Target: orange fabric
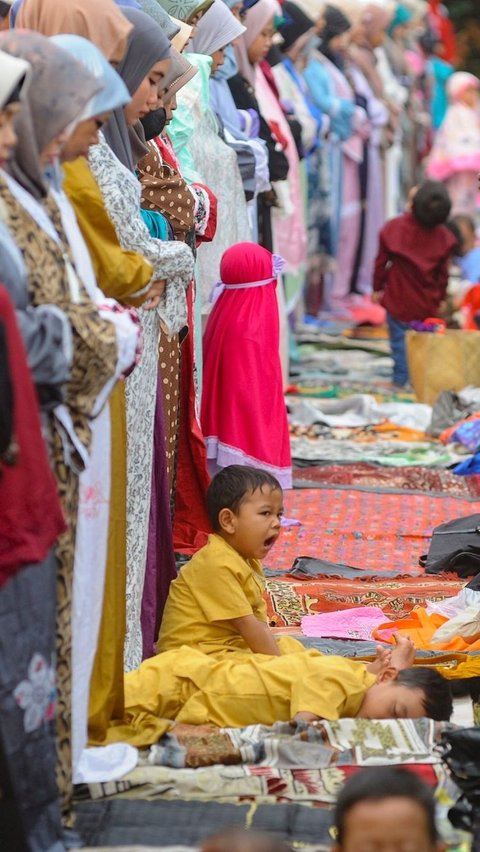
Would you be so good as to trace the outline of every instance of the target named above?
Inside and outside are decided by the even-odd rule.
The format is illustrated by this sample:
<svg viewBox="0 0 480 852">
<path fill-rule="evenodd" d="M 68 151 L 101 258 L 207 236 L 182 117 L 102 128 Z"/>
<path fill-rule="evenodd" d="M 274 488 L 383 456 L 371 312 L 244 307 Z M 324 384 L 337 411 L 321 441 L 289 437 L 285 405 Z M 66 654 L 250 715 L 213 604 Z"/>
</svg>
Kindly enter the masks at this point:
<svg viewBox="0 0 480 852">
<path fill-rule="evenodd" d="M 424 608 L 418 607 L 412 611 L 411 615 L 407 618 L 381 624 L 372 634 L 375 640 L 395 644 L 394 633 L 409 637 L 417 650 L 471 651 L 480 649 L 480 639 L 471 643 L 466 642 L 462 637 L 458 636 L 448 642 L 442 643 L 433 643 L 432 638 L 434 634 L 448 619 L 438 614 L 429 615 Z"/>
</svg>

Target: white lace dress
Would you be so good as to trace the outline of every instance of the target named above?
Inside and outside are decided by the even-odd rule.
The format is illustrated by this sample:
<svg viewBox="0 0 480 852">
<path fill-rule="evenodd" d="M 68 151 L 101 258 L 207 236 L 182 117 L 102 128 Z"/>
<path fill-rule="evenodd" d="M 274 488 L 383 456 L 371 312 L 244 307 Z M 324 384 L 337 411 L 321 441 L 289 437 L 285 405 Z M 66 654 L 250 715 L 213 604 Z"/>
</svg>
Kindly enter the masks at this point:
<svg viewBox="0 0 480 852">
<path fill-rule="evenodd" d="M 100 143 L 90 150 L 89 162 L 102 194 L 107 211 L 115 227 L 119 241 L 123 248 L 141 253 L 154 267 L 153 279 L 167 279 L 167 288 L 157 311 L 140 310 L 144 339 L 144 347 L 141 361 L 126 382 L 127 418 L 127 580 L 126 599 L 127 627 L 125 643 L 125 669 L 130 670 L 140 665 L 142 654 L 141 609 L 146 563 L 151 487 L 154 421 L 159 363 L 158 352 L 161 331 L 168 335 L 177 333 L 187 322 L 186 290 L 193 276 L 193 256 L 188 246 L 179 242 L 165 242 L 152 238 L 140 215 L 141 187 L 135 176 L 122 166 L 102 136 Z"/>
</svg>

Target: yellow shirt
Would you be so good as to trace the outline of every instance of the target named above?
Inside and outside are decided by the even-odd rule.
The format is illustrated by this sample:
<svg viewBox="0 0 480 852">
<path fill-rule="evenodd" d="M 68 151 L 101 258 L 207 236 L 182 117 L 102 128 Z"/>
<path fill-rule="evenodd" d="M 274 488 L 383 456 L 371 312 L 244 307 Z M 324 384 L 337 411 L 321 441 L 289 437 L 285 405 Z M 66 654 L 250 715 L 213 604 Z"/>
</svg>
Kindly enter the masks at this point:
<svg viewBox="0 0 480 852">
<path fill-rule="evenodd" d="M 98 284 L 105 295 L 136 306 L 141 305 L 147 296 L 146 292 L 139 296 L 138 292 L 144 290 L 152 279 L 153 268 L 142 255 L 132 251 L 125 250 L 120 246 L 114 226 L 107 213 L 100 190 L 85 158 L 81 158 L 63 165 L 64 177 L 63 188 L 74 208 L 78 222 L 89 251 Z"/>
<path fill-rule="evenodd" d="M 158 652 L 172 650 L 186 644 L 207 654 L 216 654 L 226 651 L 251 651 L 229 620 L 252 615 L 267 624 L 267 612 L 264 598 L 265 580 L 261 563 L 257 560 L 246 560 L 221 537 L 215 534 L 209 536 L 208 543 L 181 569 L 178 577 L 171 584 L 162 620 L 157 647 Z"/>
<path fill-rule="evenodd" d="M 240 727 L 252 724 L 272 724 L 277 721 L 289 721 L 299 712 L 308 712 L 327 720 L 357 716 L 367 689 L 375 683 L 377 677 L 367 672 L 365 664 L 331 656 L 327 657 L 312 649 L 303 653 L 274 657 L 263 655 L 238 656 L 234 654 L 222 659 L 216 659 L 184 647 L 144 661 L 139 669 L 125 676 L 125 708 L 129 722 L 137 733 L 145 725 L 145 740 L 134 739 L 136 745 L 149 745 L 150 720 L 171 719 L 188 724 L 212 724 L 222 727 Z"/>
</svg>

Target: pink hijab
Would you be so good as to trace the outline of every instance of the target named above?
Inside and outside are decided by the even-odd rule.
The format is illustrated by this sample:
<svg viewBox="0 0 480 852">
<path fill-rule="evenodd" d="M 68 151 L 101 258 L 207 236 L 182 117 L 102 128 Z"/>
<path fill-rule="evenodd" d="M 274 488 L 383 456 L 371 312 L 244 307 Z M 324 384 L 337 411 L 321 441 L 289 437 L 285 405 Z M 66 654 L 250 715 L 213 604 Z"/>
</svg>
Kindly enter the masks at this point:
<svg viewBox="0 0 480 852">
<path fill-rule="evenodd" d="M 283 488 L 291 488 L 292 480 L 290 444 L 279 351 L 279 319 L 276 294 L 277 278 L 282 266 L 281 259 L 257 244 L 248 242 L 234 245 L 223 254 L 220 267 L 223 288 L 210 314 L 203 339 L 204 361 L 201 420 L 209 460 L 222 468 L 232 463 L 250 465 L 264 469 L 276 476 Z"/>
<path fill-rule="evenodd" d="M 480 89 L 480 79 L 468 72 L 455 72 L 450 78 L 447 83 L 447 93 L 451 103 L 457 103 L 465 92 L 472 88 L 478 90 Z"/>
<path fill-rule="evenodd" d="M 244 22 L 246 30 L 241 37 L 237 39 L 235 46 L 235 52 L 239 70 L 243 77 L 255 88 L 255 68 L 250 62 L 248 56 L 248 49 L 253 43 L 264 28 L 274 17 L 281 14 L 281 7 L 276 0 L 259 0 L 254 6 L 248 9 Z"/>
</svg>

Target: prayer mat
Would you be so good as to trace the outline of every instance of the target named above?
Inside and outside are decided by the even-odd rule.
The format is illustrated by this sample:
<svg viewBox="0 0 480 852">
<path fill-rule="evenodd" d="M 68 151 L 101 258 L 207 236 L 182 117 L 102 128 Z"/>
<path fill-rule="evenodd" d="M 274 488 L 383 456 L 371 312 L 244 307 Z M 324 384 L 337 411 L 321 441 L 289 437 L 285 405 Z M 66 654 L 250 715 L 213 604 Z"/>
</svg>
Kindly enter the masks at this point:
<svg viewBox="0 0 480 852">
<path fill-rule="evenodd" d="M 440 498 L 429 495 L 376 493 L 333 489 L 302 489 L 285 492 L 285 513 L 287 517 L 300 520 L 303 526 L 284 528 L 278 541 L 265 560 L 265 567 L 287 573 L 298 556 L 320 557 L 330 561 L 355 566 L 375 574 L 388 570 L 396 570 L 403 575 L 418 571 L 419 557 L 427 552 L 434 527 L 453 518 L 472 514 L 472 503 L 448 496 Z"/>
<path fill-rule="evenodd" d="M 129 790 L 115 796 L 129 801 L 133 798 L 148 800 L 207 800 L 226 803 L 240 803 L 252 799 L 257 805 L 282 802 L 301 803 L 320 808 L 333 805 L 340 790 L 349 776 L 351 767 L 339 766 L 323 769 L 286 769 L 269 766 L 212 766 L 195 770 L 153 766 L 139 767 L 128 775 Z M 438 778 L 434 768 L 425 763 L 424 773 L 429 779 L 432 786 L 436 786 Z"/>
<path fill-rule="evenodd" d="M 413 402 L 417 399 L 414 394 L 406 391 L 393 391 L 388 383 L 377 382 L 365 383 L 353 382 L 348 380 L 330 383 L 312 383 L 312 377 L 308 375 L 292 375 L 292 382 L 287 389 L 288 394 L 324 399 L 344 399 L 356 393 L 372 394 L 378 402 Z"/>
<path fill-rule="evenodd" d="M 378 763 L 380 758 L 383 765 L 414 764 L 441 764 L 440 756 L 434 748 L 448 724 L 426 719 L 408 720 L 385 720 L 342 719 L 333 722 L 321 721 L 314 724 L 278 722 L 271 726 L 259 725 L 219 729 L 211 725 L 177 725 L 156 744 L 140 754 L 140 764 L 119 782 L 92 783 L 83 787 L 94 800 L 115 796 L 132 798 L 134 788 L 145 787 L 143 798 L 168 795 L 173 789 L 177 797 L 222 799 L 254 794 L 255 798 L 269 795 L 269 786 L 260 781 L 247 785 L 246 778 L 262 779 L 273 769 L 285 771 L 304 770 L 319 771 L 348 766 L 367 766 Z M 331 801 L 322 797 L 335 781 L 335 775 L 311 775 L 317 787 L 312 790 L 312 801 Z M 301 783 L 301 774 L 285 775 L 284 779 L 293 799 L 295 783 Z M 218 734 L 223 736 L 223 748 L 219 749 Z M 306 797 L 306 791 L 298 789 L 298 796 Z M 199 740 L 203 743 L 200 754 L 198 748 Z M 212 767 L 220 771 L 216 774 L 211 772 Z"/>
<path fill-rule="evenodd" d="M 455 595 L 464 587 L 464 582 L 455 577 L 450 579 L 436 576 L 404 577 L 391 578 L 366 576 L 365 578 L 322 578 L 298 580 L 297 578 L 267 579 L 266 590 L 267 609 L 270 625 L 276 627 L 288 627 L 299 626 L 304 616 L 349 609 L 355 607 L 373 606 L 381 608 L 386 616 L 385 620 L 401 618 L 409 614 L 417 605 L 425 605 L 426 601 L 438 601 Z"/>
<path fill-rule="evenodd" d="M 330 849 L 330 838 L 331 814 L 329 810 L 315 809 L 296 804 L 255 805 L 257 803 L 237 804 L 222 804 L 215 802 L 189 801 L 143 801 L 108 800 L 104 801 L 77 803 L 75 810 L 77 819 L 76 828 L 87 846 L 111 846 L 142 845 L 153 846 L 178 844 L 198 847 L 206 838 L 232 827 L 244 828 L 265 832 L 271 836 L 292 843 L 313 845 L 318 849 Z"/>
<path fill-rule="evenodd" d="M 378 339 L 362 340 L 350 339 L 342 335 L 332 335 L 320 332 L 311 331 L 310 329 L 305 329 L 295 335 L 295 339 L 302 352 L 307 345 L 310 351 L 314 348 L 321 350 L 344 350 L 354 352 L 356 350 L 381 355 L 390 355 L 390 349 L 389 341 Z"/>
<path fill-rule="evenodd" d="M 296 488 L 334 488 L 373 491 L 379 493 L 404 493 L 429 494 L 437 497 L 448 496 L 473 501 L 480 501 L 480 475 L 473 475 L 466 477 L 459 477 L 447 470 L 426 468 L 419 466 L 413 466 L 401 468 L 388 468 L 364 462 L 354 464 L 302 467 L 293 471 L 293 481 Z"/>
<path fill-rule="evenodd" d="M 310 465 L 330 463 L 351 463 L 366 462 L 395 467 L 419 466 L 447 468 L 466 459 L 465 453 L 459 454 L 452 445 L 444 446 L 437 443 L 412 441 L 398 438 L 393 439 L 393 434 L 387 435 L 375 432 L 371 429 L 358 430 L 352 435 L 353 430 L 326 427 L 319 425 L 291 430 L 291 451 L 293 460 L 309 461 Z"/>
<path fill-rule="evenodd" d="M 367 425 L 361 427 L 341 426 L 331 426 L 318 422 L 313 423 L 309 426 L 293 422 L 295 414 L 290 413 L 289 431 L 292 438 L 306 437 L 318 441 L 333 440 L 341 443 L 334 449 L 338 450 L 338 457 L 342 458 L 342 442 L 352 442 L 356 444 L 375 444 L 379 441 L 385 441 L 401 443 L 408 446 L 413 444 L 427 450 L 440 450 L 439 456 L 442 460 L 445 456 L 444 447 L 433 441 L 426 433 L 409 428 L 399 426 L 391 422 Z M 394 455 L 398 450 L 394 443 L 390 450 Z M 292 450 L 293 457 L 299 448 L 293 445 Z"/>
<path fill-rule="evenodd" d="M 344 337 L 355 340 L 380 340 L 389 341 L 389 334 L 387 326 L 369 326 L 363 325 L 352 328 L 345 329 L 342 333 Z"/>
</svg>

